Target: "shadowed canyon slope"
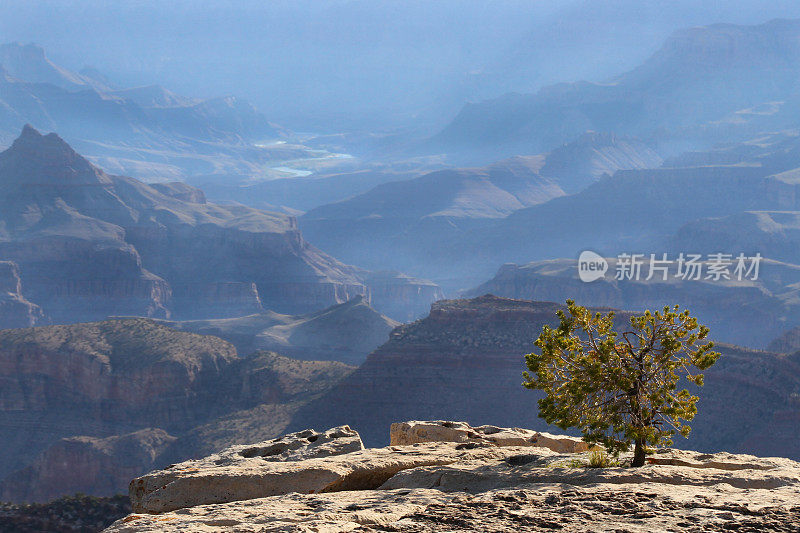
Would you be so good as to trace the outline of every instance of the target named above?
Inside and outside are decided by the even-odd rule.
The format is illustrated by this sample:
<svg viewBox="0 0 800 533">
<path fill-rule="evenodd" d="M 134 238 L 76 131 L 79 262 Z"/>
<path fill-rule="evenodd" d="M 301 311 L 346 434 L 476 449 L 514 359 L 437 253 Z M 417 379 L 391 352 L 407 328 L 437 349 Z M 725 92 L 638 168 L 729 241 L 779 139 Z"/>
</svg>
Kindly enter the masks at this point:
<svg viewBox="0 0 800 533">
<path fill-rule="evenodd" d="M 123 490 L 127 483 L 124 477 L 200 453 L 244 439 L 273 437 L 284 429 L 292 413 L 305 402 L 325 391 L 353 369 L 339 362 L 297 361 L 267 351 L 241 358 L 233 345 L 216 337 L 176 331 L 149 319 L 127 319 L 93 323 L 0 331 L 0 430 L 4 451 L 0 460 L 0 500 L 43 501 L 62 494 L 80 492 L 106 496 Z"/>
<path fill-rule="evenodd" d="M 537 393 L 521 387 L 524 354 L 534 350 L 533 343 L 544 324 L 555 325 L 557 304 L 484 296 L 468 300 L 447 300 L 436 303 L 427 318 L 398 328 L 387 343 L 371 354 L 365 363 L 320 399 L 301 409 L 295 416 L 294 427 L 325 427 L 346 422 L 359 431 L 367 445 L 385 445 L 388 439 L 387 428 L 392 421 L 409 419 L 428 420 L 465 420 L 475 425 L 490 423 L 512 427 L 525 427 L 553 432 L 537 415 Z M 676 440 L 677 445 L 705 451 L 722 449 L 759 454 L 800 457 L 796 436 L 796 425 L 800 412 L 800 361 L 797 357 L 746 349 L 727 344 L 719 346 L 723 355 L 715 366 L 708 370 L 690 441 Z M 626 322 L 629 313 L 619 312 L 616 320 Z"/>
</svg>

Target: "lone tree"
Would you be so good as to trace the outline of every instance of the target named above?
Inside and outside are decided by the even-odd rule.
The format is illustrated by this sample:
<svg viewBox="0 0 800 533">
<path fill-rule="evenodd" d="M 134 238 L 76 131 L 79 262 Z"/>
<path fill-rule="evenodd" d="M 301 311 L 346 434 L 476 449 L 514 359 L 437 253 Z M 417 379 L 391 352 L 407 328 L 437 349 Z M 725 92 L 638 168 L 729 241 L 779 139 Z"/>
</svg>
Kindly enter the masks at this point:
<svg viewBox="0 0 800 533">
<path fill-rule="evenodd" d="M 678 306 L 630 318 L 631 329 L 619 335 L 613 329 L 614 312 L 604 315 L 592 312 L 567 299 L 567 312 L 559 310 L 560 325 L 554 329 L 546 325 L 535 343 L 542 353 L 526 354 L 525 388 L 544 390 L 547 396 L 539 401 L 540 417 L 562 429 L 577 427 L 582 431 L 584 440 L 591 444 L 602 444 L 615 456 L 635 445 L 632 466 L 642 466 L 645 461 L 645 446 L 672 445 L 671 437 L 677 432 L 687 438 L 691 428 L 681 421 L 691 421 L 697 412 L 696 405 L 698 398 L 685 389 L 676 391 L 681 376 L 700 387 L 703 383 L 703 375 L 692 371 L 706 369 L 715 363 L 721 354 L 712 351 L 713 342 L 702 343 L 710 331 L 685 310 L 680 313 Z"/>
</svg>

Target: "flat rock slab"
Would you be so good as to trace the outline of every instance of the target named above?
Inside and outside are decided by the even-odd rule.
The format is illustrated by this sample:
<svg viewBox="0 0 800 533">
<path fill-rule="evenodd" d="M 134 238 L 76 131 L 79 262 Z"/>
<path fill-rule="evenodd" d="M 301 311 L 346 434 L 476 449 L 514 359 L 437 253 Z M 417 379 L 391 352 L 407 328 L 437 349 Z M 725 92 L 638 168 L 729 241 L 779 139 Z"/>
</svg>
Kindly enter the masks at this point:
<svg viewBox="0 0 800 533">
<path fill-rule="evenodd" d="M 307 495 L 296 493 L 241 502 L 200 506 L 159 514 L 132 514 L 114 523 L 105 533 L 164 532 L 238 532 L 242 533 L 387 531 L 412 532 L 522 531 L 529 532 L 609 532 L 651 533 L 655 531 L 720 532 L 727 531 L 795 533 L 800 522 L 800 487 L 789 485 L 774 489 L 740 489 L 723 482 L 707 485 L 674 485 L 651 482 L 632 483 L 601 482 L 580 487 L 567 483 L 534 483 L 476 493 L 448 492 L 432 489 L 365 490 Z M 658 465 L 652 468 L 687 468 Z M 496 468 L 507 468 L 498 462 Z"/>
<path fill-rule="evenodd" d="M 129 487 L 133 509 L 136 513 L 160 513 L 199 505 L 247 500 L 295 492 L 307 494 L 352 490 L 376 489 L 397 473 L 410 468 L 458 463 L 498 461 L 522 452 L 524 448 L 448 443 L 429 443 L 409 446 L 360 450 L 342 455 L 308 459 L 303 461 L 268 461 L 259 456 L 238 458 L 233 463 L 229 456 L 221 457 L 215 455 L 196 461 L 189 461 L 134 479 Z"/>
<path fill-rule="evenodd" d="M 479 442 L 491 444 L 498 446 L 525 446 L 546 448 L 559 453 L 579 453 L 589 450 L 590 446 L 579 438 L 561 435 L 556 435 L 519 428 L 504 428 L 488 425 L 473 427 L 466 422 L 450 421 L 408 421 L 399 423 L 392 423 L 390 429 L 390 445 L 405 445 L 429 442 L 454 442 L 458 443 L 473 442 Z"/>
</svg>

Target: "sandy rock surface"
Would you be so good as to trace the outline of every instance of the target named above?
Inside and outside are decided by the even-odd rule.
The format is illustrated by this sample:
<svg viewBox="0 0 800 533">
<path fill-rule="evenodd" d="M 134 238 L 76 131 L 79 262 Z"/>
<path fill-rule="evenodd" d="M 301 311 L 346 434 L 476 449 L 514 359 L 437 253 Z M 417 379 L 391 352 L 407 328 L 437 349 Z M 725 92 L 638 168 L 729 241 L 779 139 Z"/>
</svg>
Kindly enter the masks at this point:
<svg viewBox="0 0 800 533">
<path fill-rule="evenodd" d="M 644 481 L 668 470 L 682 470 L 690 467 L 644 466 L 641 473 L 626 479 L 614 477 L 613 469 L 590 484 L 573 485 L 568 474 L 561 481 L 533 482 L 538 467 L 517 467 L 520 485 L 502 489 L 482 490 L 478 487 L 463 486 L 461 490 L 449 492 L 430 488 L 353 491 L 308 495 L 294 494 L 216 505 L 204 505 L 156 515 L 133 514 L 114 524 L 107 532 L 176 531 L 220 532 L 224 531 L 259 532 L 296 531 L 300 532 L 393 531 L 421 532 L 426 531 L 598 531 L 609 532 L 700 531 L 797 532 L 800 521 L 800 490 L 797 476 L 789 483 L 770 489 L 733 487 L 728 479 L 746 480 L 747 470 L 733 478 L 705 478 L 706 484 L 683 485 L 672 482 Z M 556 477 L 578 469 L 555 469 Z M 498 461 L 493 467 L 497 470 L 509 468 Z M 661 479 L 677 479 L 668 474 Z"/>
<path fill-rule="evenodd" d="M 203 460 L 187 462 L 133 481 L 134 512 L 105 530 L 111 533 L 157 531 L 237 532 L 462 531 L 600 531 L 605 532 L 700 531 L 800 532 L 800 463 L 785 459 L 723 453 L 710 454 L 668 449 L 655 451 L 641 469 L 622 466 L 589 469 L 590 452 L 559 453 L 544 447 L 500 446 L 479 440 L 463 442 L 430 442 L 355 451 L 339 455 L 317 456 L 305 445 L 281 453 L 311 459 L 266 460 L 258 454 L 242 458 L 242 450 L 266 449 L 270 443 L 232 448 Z M 355 432 L 345 427 L 327 431 L 329 443 L 352 438 Z M 296 433 L 287 443 L 309 438 Z M 623 454 L 620 465 L 631 459 Z"/>
</svg>

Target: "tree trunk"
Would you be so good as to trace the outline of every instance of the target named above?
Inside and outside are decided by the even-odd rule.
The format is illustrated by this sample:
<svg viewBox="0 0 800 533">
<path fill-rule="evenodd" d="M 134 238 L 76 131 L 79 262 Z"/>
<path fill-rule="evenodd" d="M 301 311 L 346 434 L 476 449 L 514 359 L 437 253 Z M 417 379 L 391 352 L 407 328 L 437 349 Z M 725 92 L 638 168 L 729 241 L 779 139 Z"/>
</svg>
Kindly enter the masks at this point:
<svg viewBox="0 0 800 533">
<path fill-rule="evenodd" d="M 639 467 L 644 465 L 646 456 L 645 451 L 645 443 L 644 439 L 636 439 L 635 442 L 634 456 L 633 461 L 631 467 Z"/>
</svg>

